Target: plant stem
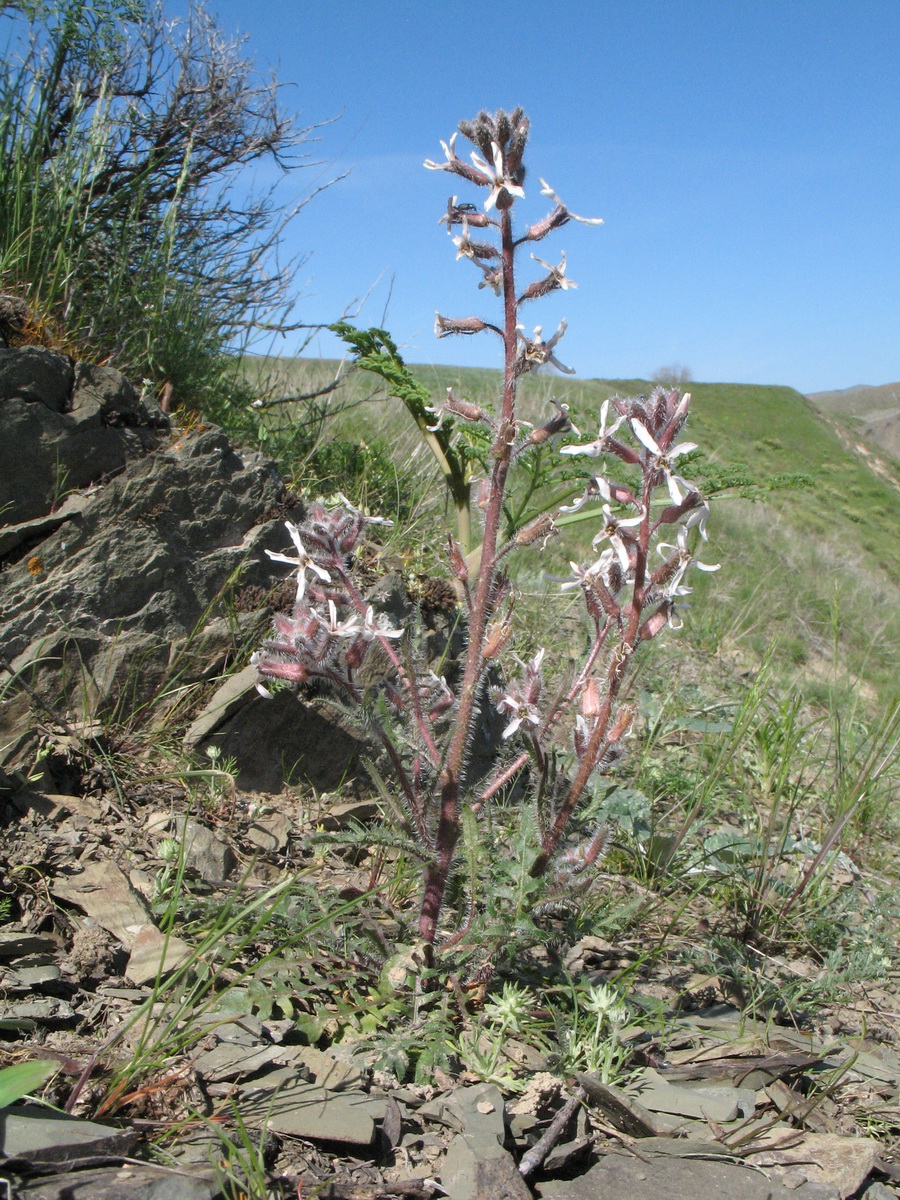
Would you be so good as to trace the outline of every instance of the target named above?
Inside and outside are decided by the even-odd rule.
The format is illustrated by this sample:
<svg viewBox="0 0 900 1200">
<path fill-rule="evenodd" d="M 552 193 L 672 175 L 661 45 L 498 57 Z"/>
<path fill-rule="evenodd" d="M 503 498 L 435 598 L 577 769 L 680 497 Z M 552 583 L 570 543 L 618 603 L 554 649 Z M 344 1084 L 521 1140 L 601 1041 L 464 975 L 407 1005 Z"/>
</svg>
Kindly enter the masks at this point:
<svg viewBox="0 0 900 1200">
<path fill-rule="evenodd" d="M 456 729 L 440 780 L 440 812 L 436 838 L 436 856 L 426 869 L 424 891 L 419 924 L 420 934 L 427 943 L 433 943 L 437 929 L 437 923 L 460 831 L 459 809 L 467 746 L 471 738 L 484 666 L 484 645 L 488 621 L 493 610 L 492 597 L 496 581 L 497 545 L 506 484 L 515 437 L 517 321 L 514 260 L 515 253 L 509 209 L 501 212 L 502 260 L 504 304 L 504 385 L 502 407 L 492 451 L 492 467 L 481 552 L 481 559 L 475 594 L 469 614 L 469 636 Z"/>
</svg>

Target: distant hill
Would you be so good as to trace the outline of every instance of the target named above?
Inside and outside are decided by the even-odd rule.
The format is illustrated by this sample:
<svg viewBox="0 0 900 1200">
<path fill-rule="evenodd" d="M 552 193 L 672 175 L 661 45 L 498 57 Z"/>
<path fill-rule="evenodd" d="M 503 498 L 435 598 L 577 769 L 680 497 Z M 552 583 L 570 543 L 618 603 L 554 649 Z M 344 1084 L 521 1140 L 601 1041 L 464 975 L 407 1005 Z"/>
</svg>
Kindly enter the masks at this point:
<svg viewBox="0 0 900 1200">
<path fill-rule="evenodd" d="M 809 394 L 807 398 L 824 415 L 830 415 L 846 421 L 847 427 L 880 451 L 900 461 L 900 382 L 876 386 L 860 385 L 845 389 Z"/>
</svg>

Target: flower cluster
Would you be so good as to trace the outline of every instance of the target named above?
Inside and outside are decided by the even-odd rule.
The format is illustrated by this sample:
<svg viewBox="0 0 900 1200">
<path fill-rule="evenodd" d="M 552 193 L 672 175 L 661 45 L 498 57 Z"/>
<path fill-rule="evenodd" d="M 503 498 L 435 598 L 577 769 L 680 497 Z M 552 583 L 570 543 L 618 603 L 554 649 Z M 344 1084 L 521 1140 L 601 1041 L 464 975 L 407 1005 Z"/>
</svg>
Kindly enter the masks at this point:
<svg viewBox="0 0 900 1200">
<path fill-rule="evenodd" d="M 561 454 L 614 458 L 640 471 L 640 486 L 630 487 L 601 473 L 593 476 L 581 497 L 561 510 L 572 514 L 598 498 L 602 503 L 603 524 L 591 543 L 604 549 L 591 565 L 571 564 L 573 576 L 563 588 L 582 587 L 590 611 L 624 627 L 640 605 L 639 638 L 648 641 L 667 624 L 676 630 L 682 623 L 675 604 L 693 590 L 683 582 L 690 566 L 712 573 L 720 567 L 699 562 L 688 548 L 689 531 L 693 529 L 705 540 L 709 505 L 699 489 L 676 471 L 677 459 L 697 449 L 696 443 L 675 441 L 688 416 L 691 394 L 657 388 L 650 397 L 616 398 L 603 402 L 597 438 L 587 444 L 561 446 Z M 675 544 L 656 541 L 662 526 L 679 526 Z M 654 569 L 646 555 L 652 542 L 664 561 Z M 664 485 L 669 503 L 660 508 L 656 495 Z M 629 586 L 632 592 L 623 604 L 620 596 Z M 618 431 L 631 432 L 631 445 Z M 619 415 L 609 424 L 610 407 Z M 641 595 L 635 596 L 636 583 Z"/>
<path fill-rule="evenodd" d="M 366 524 L 385 524 L 383 520 L 366 516 L 341 495 L 342 506 L 328 511 L 321 503 L 312 504 L 305 520 L 299 527 L 288 520 L 284 523 L 294 547 L 295 555 L 266 551 L 273 561 L 289 565 L 296 571 L 297 589 L 292 613 L 276 615 L 273 634 L 250 659 L 261 677 L 297 684 L 318 676 L 358 699 L 361 694 L 356 678 L 374 643 L 389 647 L 391 641 L 403 637 L 403 630 L 393 628 L 385 615 L 376 613 L 355 588 L 350 572 L 351 558 Z M 265 697 L 271 694 L 261 681 L 256 686 Z"/>
<path fill-rule="evenodd" d="M 637 478 L 627 484 L 607 473 L 592 475 L 580 498 L 560 508 L 560 514 L 587 519 L 599 508 L 600 524 L 591 543 L 598 556 L 587 564 L 571 562 L 572 578 L 562 583 L 562 591 L 580 589 L 595 631 L 592 649 L 569 690 L 541 708 L 543 649 L 526 664 L 515 658 L 522 676 L 504 689 L 494 688 L 491 696 L 497 710 L 510 718 L 502 736 L 526 735 L 540 764 L 542 757 L 541 745 L 562 716 L 565 705 L 580 702 L 571 735 L 575 759 L 581 766 L 580 787 L 592 772 L 606 772 L 623 756 L 622 740 L 634 720 L 634 708 L 617 703 L 618 691 L 636 647 L 656 637 L 665 627 L 680 629 L 682 601 L 693 591 L 686 581 L 691 568 L 712 572 L 720 568 L 697 560 L 690 546 L 691 533 L 705 541 L 708 504 L 700 489 L 678 472 L 678 461 L 696 448 L 693 443 L 676 441 L 689 412 L 690 395 L 658 388 L 649 397 L 615 398 L 603 403 L 597 437 L 589 443 L 561 445 L 560 454 L 616 461 Z M 661 541 L 660 534 L 671 526 L 677 529 L 674 542 Z M 551 822 L 544 823 L 548 843 L 556 844 Z M 571 872 L 564 852 L 557 866 Z"/>
</svg>

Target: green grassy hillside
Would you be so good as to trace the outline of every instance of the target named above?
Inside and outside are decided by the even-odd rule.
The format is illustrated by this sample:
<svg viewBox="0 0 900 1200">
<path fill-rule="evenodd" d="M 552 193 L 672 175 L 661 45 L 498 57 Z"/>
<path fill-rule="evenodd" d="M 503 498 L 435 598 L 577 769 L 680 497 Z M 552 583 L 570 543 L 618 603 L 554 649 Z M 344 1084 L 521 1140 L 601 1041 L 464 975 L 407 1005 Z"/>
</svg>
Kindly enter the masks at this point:
<svg viewBox="0 0 900 1200">
<path fill-rule="evenodd" d="M 872 470 L 872 462 L 800 393 L 785 387 L 728 384 L 694 384 L 691 420 L 686 433 L 708 457 L 707 469 L 741 464 L 760 483 L 785 473 L 805 475 L 808 486 L 757 492 L 759 498 L 747 500 L 733 490 L 715 496 L 708 557 L 724 563 L 719 574 L 697 578 L 688 631 L 695 647 L 706 654 L 758 657 L 776 643 L 782 671 L 813 695 L 822 689 L 852 689 L 873 701 L 896 687 L 895 649 L 900 636 L 900 472 Z M 388 446 L 402 471 L 429 478 L 433 467 L 402 404 L 386 398 L 379 381 L 366 374 L 351 375 L 334 403 L 336 415 L 324 425 L 324 438 Z M 523 380 L 521 414 L 528 420 L 541 420 L 551 395 L 569 404 L 574 420 L 586 438 L 593 437 L 601 403 L 609 395 L 647 392 L 654 386 L 646 380 L 581 380 L 544 376 Z M 248 362 L 248 374 L 287 394 L 305 393 L 335 377 L 340 364 L 332 360 L 256 360 Z M 411 368 L 440 401 L 447 387 L 483 406 L 492 406 L 500 384 L 497 372 L 490 370 L 419 366 Z M 564 571 L 567 560 L 588 555 L 593 527 L 590 522 L 566 529 L 562 543 L 545 553 L 543 576 Z"/>
</svg>

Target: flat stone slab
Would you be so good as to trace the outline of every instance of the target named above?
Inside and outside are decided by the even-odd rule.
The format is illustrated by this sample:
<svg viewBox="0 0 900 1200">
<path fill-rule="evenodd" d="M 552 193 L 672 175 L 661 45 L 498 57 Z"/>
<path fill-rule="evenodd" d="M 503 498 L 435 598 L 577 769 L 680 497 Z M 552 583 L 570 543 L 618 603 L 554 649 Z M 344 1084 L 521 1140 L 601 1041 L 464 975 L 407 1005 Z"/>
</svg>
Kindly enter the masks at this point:
<svg viewBox="0 0 900 1200">
<path fill-rule="evenodd" d="M 51 885 L 51 893 L 80 908 L 98 924 L 112 934 L 130 951 L 139 931 L 149 923 L 149 912 L 144 902 L 134 890 L 124 873 L 111 860 L 89 862 L 80 873 L 69 876 L 58 876 Z"/>
<path fill-rule="evenodd" d="M 183 744 L 188 748 L 193 748 L 217 728 L 231 717 L 253 697 L 259 676 L 255 666 L 248 665 L 225 680 L 194 720 L 184 735 Z"/>
<path fill-rule="evenodd" d="M 281 1061 L 287 1061 L 301 1065 L 311 1072 L 314 1078 L 316 1086 L 332 1091 L 359 1089 L 363 1081 L 363 1073 L 358 1067 L 338 1061 L 333 1055 L 312 1046 L 289 1046 L 274 1048 L 274 1056 Z"/>
<path fill-rule="evenodd" d="M 131 948 L 131 952 L 125 974 L 135 984 L 140 985 L 170 973 L 185 962 L 189 960 L 194 952 L 190 945 L 178 937 L 171 935 L 167 938 L 152 924 L 146 924 L 138 929 L 134 936 Z"/>
<path fill-rule="evenodd" d="M 571 1180 L 553 1180 L 538 1184 L 535 1189 L 542 1200 L 599 1200 L 606 1197 L 616 1200 L 646 1200 L 653 1197 L 670 1197 L 674 1200 L 723 1200 L 817 1200 L 838 1200 L 838 1192 L 828 1185 L 804 1183 L 792 1190 L 768 1177 L 766 1173 L 729 1162 L 655 1155 L 650 1162 L 618 1153 L 610 1153 L 583 1175 Z"/>
<path fill-rule="evenodd" d="M 123 1141 L 134 1143 L 134 1135 L 106 1125 L 80 1119 L 39 1106 L 11 1105 L 0 1111 L 0 1156 L 7 1158 L 23 1158 L 58 1161 L 100 1153 L 115 1153 L 114 1147 L 118 1147 L 120 1153 L 129 1153 L 122 1146 Z M 51 1153 L 58 1150 L 65 1152 L 57 1154 Z"/>
<path fill-rule="evenodd" d="M 21 1028 L 31 1028 L 36 1023 L 55 1025 L 64 1025 L 77 1022 L 78 1018 L 75 1008 L 67 1001 L 53 997 L 41 997 L 37 998 L 6 1002 L 0 1000 L 0 1016 L 4 1021 L 16 1024 Z"/>
<path fill-rule="evenodd" d="M 15 930 L 5 929 L 0 931 L 0 960 L 12 960 L 34 954 L 47 953 L 53 954 L 60 950 L 60 942 L 56 939 L 46 935 L 21 932 Z"/>
<path fill-rule="evenodd" d="M 736 1088 L 722 1087 L 685 1087 L 669 1083 L 654 1069 L 646 1069 L 630 1090 L 636 1094 L 643 1106 L 651 1112 L 704 1120 L 712 1120 L 721 1124 L 734 1120 L 740 1115 L 751 1116 L 755 1108 L 754 1095 L 745 1089 L 741 1095 Z M 748 1094 L 750 1098 L 750 1112 L 740 1113 Z"/>
<path fill-rule="evenodd" d="M 179 820 L 179 832 L 185 843 L 186 863 L 198 872 L 204 881 L 215 884 L 224 883 L 237 867 L 237 859 L 231 847 L 221 840 L 206 826 L 193 818 L 188 817 Z"/>
<path fill-rule="evenodd" d="M 452 1139 L 443 1163 L 440 1179 L 442 1186 L 450 1200 L 531 1200 L 531 1192 L 518 1170 L 512 1157 L 491 1134 L 458 1134 Z"/>
<path fill-rule="evenodd" d="M 250 1047 L 240 1044 L 221 1042 L 211 1050 L 200 1055 L 194 1062 L 194 1068 L 209 1082 L 216 1082 L 254 1074 L 280 1056 L 280 1048 L 276 1046 L 262 1046 Z"/>
<path fill-rule="evenodd" d="M 222 1194 L 213 1172 L 192 1170 L 189 1174 L 169 1169 L 125 1163 L 122 1167 L 111 1167 L 50 1176 L 19 1186 L 16 1194 L 23 1200 L 216 1200 Z"/>
<path fill-rule="evenodd" d="M 247 1121 L 265 1121 L 266 1127 L 276 1133 L 316 1140 L 368 1146 L 373 1142 L 375 1135 L 375 1119 L 384 1116 L 385 1098 L 376 1099 L 363 1092 L 334 1093 L 298 1079 L 294 1068 L 285 1068 L 242 1086 L 239 1106 L 242 1118 Z"/>
<path fill-rule="evenodd" d="M 800 1143 L 789 1148 L 764 1150 L 749 1156 L 748 1161 L 758 1166 L 769 1169 L 768 1173 L 790 1185 L 798 1180 L 831 1185 L 843 1199 L 855 1193 L 873 1169 L 883 1148 L 879 1142 L 870 1138 L 856 1138 L 827 1133 L 806 1133 Z"/>
<path fill-rule="evenodd" d="M 502 1094 L 494 1084 L 482 1083 L 471 1086 L 455 1089 L 444 1098 L 446 1106 L 454 1113 L 461 1122 L 464 1134 L 477 1137 L 491 1137 L 501 1145 L 505 1136 L 504 1103 Z"/>
<path fill-rule="evenodd" d="M 641 1138 L 671 1133 L 669 1122 L 653 1114 L 639 1102 L 621 1089 L 604 1084 L 596 1076 L 576 1072 L 576 1077 L 591 1104 L 600 1110 L 609 1124 L 632 1137 Z"/>
<path fill-rule="evenodd" d="M 288 844 L 292 823 L 288 817 L 281 813 L 273 813 L 258 817 L 256 821 L 248 827 L 246 832 L 248 839 L 262 851 L 270 853 L 276 853 L 284 850 Z"/>
</svg>

